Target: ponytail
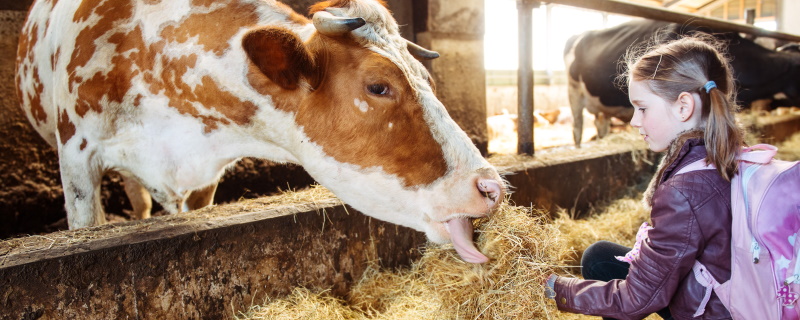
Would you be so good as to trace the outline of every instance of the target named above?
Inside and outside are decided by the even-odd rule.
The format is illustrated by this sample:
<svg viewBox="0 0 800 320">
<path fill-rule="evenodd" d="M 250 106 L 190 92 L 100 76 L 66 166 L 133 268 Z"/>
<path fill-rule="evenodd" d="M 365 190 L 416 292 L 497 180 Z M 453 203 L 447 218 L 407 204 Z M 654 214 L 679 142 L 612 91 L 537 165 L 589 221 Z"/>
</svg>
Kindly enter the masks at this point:
<svg viewBox="0 0 800 320">
<path fill-rule="evenodd" d="M 707 153 L 706 162 L 714 165 L 720 174 L 725 180 L 730 181 L 737 171 L 737 162 L 736 158 L 742 145 L 744 145 L 743 136 L 743 132 L 737 124 L 733 111 L 735 107 L 722 91 L 716 88 L 710 88 L 707 93 L 705 89 L 701 89 L 701 95 L 707 94 L 709 103 L 704 105 L 709 106 L 704 137 Z"/>
</svg>

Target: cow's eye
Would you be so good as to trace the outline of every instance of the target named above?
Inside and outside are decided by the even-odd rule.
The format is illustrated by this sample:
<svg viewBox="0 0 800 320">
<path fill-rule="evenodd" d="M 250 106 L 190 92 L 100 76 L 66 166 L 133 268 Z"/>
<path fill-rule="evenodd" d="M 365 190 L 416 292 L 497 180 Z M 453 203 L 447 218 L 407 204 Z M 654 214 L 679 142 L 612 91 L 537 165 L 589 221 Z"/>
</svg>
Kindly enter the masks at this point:
<svg viewBox="0 0 800 320">
<path fill-rule="evenodd" d="M 389 92 L 389 88 L 387 85 L 383 84 L 372 84 L 367 86 L 367 90 L 371 93 L 377 95 L 387 95 Z"/>
</svg>

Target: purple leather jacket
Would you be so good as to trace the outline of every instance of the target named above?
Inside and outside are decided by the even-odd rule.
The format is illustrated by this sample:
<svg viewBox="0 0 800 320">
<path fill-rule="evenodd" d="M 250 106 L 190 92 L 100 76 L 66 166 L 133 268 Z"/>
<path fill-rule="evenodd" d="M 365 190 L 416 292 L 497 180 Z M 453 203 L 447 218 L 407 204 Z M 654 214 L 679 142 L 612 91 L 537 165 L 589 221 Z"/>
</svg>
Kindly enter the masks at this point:
<svg viewBox="0 0 800 320">
<path fill-rule="evenodd" d="M 693 317 L 706 291 L 695 279 L 691 268 L 697 259 L 706 266 L 718 282 L 722 283 L 730 279 L 731 255 L 730 247 L 731 233 L 730 182 L 724 180 L 716 170 L 702 170 L 674 175 L 681 168 L 707 155 L 701 132 L 693 131 L 682 135 L 673 143 L 664 158 L 645 197 L 652 206 L 651 217 L 653 229 L 649 231 L 648 239 L 642 242 L 640 256 L 633 261 L 627 279 L 607 282 L 558 277 L 554 287 L 556 293 L 555 300 L 558 308 L 564 311 L 622 319 L 641 319 L 667 306 L 675 319 L 730 319 L 731 315 L 713 292 L 703 315 L 697 318 Z"/>
</svg>

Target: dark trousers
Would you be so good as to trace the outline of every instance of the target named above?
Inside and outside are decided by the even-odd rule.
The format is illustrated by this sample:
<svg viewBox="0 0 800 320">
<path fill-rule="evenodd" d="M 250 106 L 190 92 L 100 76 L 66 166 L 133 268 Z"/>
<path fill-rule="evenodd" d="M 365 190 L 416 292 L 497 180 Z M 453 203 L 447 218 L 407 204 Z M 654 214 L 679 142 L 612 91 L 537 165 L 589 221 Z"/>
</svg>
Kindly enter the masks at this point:
<svg viewBox="0 0 800 320">
<path fill-rule="evenodd" d="M 617 260 L 614 256 L 623 256 L 632 249 L 631 248 L 607 241 L 600 241 L 593 244 L 585 250 L 581 260 L 582 272 L 584 279 L 607 281 L 614 279 L 625 279 L 628 273 L 630 264 Z M 663 318 L 668 320 L 672 319 L 668 306 L 656 313 Z M 606 320 L 611 318 L 602 318 Z"/>
</svg>

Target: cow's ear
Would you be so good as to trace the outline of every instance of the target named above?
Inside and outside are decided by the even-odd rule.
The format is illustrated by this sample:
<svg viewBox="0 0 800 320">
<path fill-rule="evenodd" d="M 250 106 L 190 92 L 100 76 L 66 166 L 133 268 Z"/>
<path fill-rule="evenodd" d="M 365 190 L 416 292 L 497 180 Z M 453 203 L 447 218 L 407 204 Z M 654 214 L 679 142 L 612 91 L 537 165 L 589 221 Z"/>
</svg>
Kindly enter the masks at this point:
<svg viewBox="0 0 800 320">
<path fill-rule="evenodd" d="M 292 90 L 297 88 L 301 77 L 313 77 L 315 66 L 313 56 L 299 37 L 291 31 L 282 28 L 270 27 L 250 31 L 243 38 L 242 45 L 249 58 L 269 79 L 283 88 Z"/>
</svg>

